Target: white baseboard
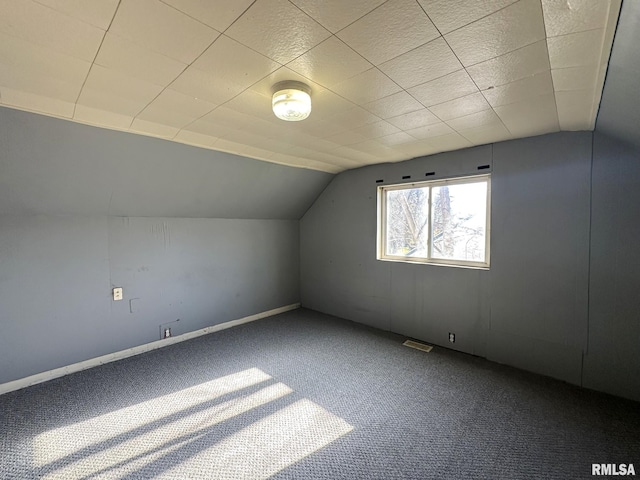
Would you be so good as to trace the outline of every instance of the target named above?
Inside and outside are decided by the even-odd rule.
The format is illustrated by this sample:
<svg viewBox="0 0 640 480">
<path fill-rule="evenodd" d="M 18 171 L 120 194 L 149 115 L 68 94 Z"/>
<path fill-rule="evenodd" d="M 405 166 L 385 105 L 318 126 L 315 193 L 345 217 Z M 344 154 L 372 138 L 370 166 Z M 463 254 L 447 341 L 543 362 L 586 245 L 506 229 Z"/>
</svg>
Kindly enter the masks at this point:
<svg viewBox="0 0 640 480">
<path fill-rule="evenodd" d="M 257 320 L 300 308 L 299 302 L 242 318 L 207 327 L 202 329 L 166 339 L 156 341 L 90 359 L 23 378 L 0 384 L 0 395 L 80 371 L 90 368 L 175 344 L 187 340 Z"/>
</svg>

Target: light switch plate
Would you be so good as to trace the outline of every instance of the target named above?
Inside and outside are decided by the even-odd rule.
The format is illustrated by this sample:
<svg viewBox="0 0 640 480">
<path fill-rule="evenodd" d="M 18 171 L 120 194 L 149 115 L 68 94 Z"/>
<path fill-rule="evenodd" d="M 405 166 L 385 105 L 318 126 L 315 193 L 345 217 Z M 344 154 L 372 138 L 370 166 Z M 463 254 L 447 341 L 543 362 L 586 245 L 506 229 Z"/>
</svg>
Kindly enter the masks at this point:
<svg viewBox="0 0 640 480">
<path fill-rule="evenodd" d="M 115 287 L 117 288 L 113 288 L 113 299 L 114 301 L 118 301 L 123 299 L 123 288 L 121 287 Z"/>
</svg>

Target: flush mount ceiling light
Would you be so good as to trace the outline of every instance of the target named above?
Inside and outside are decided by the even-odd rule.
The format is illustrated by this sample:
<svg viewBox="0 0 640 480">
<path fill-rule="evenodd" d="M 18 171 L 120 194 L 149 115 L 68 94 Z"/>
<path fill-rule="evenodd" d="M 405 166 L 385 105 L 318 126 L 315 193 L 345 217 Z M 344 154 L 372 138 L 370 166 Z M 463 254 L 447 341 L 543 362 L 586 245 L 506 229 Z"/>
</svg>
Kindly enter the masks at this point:
<svg viewBox="0 0 640 480">
<path fill-rule="evenodd" d="M 295 81 L 286 81 L 275 84 L 273 87 L 272 108 L 275 115 L 279 118 L 286 121 L 300 121 L 306 119 L 309 115 L 311 111 L 311 105 L 310 88 L 303 83 Z"/>
</svg>

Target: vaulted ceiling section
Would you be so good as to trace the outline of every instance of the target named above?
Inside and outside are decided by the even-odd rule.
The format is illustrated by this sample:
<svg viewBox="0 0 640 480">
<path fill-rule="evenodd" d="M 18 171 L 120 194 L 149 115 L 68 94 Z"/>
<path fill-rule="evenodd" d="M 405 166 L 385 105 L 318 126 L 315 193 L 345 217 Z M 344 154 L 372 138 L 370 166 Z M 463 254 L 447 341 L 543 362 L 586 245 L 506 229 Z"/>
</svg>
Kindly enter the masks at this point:
<svg viewBox="0 0 640 480">
<path fill-rule="evenodd" d="M 334 173 L 369 164 L 400 160 L 482 144 L 564 130 L 593 130 L 620 8 L 620 0 L 489 0 L 481 3 L 462 0 L 141 0 L 1 0 L 0 5 L 0 104 L 97 126 L 157 137 L 272 162 Z M 297 123 L 279 121 L 271 111 L 271 87 L 281 80 L 299 80 L 311 87 L 313 107 L 309 119 Z"/>
</svg>

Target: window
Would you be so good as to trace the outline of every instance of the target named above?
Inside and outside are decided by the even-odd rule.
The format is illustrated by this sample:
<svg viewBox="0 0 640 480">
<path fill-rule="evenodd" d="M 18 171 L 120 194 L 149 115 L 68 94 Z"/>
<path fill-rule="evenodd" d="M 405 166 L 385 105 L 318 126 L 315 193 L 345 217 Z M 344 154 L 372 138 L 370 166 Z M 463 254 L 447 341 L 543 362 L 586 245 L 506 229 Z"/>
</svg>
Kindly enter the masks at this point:
<svg viewBox="0 0 640 480">
<path fill-rule="evenodd" d="M 378 187 L 378 259 L 388 260 L 485 268 L 489 268 L 490 198 L 490 175 L 479 176 Z"/>
</svg>

